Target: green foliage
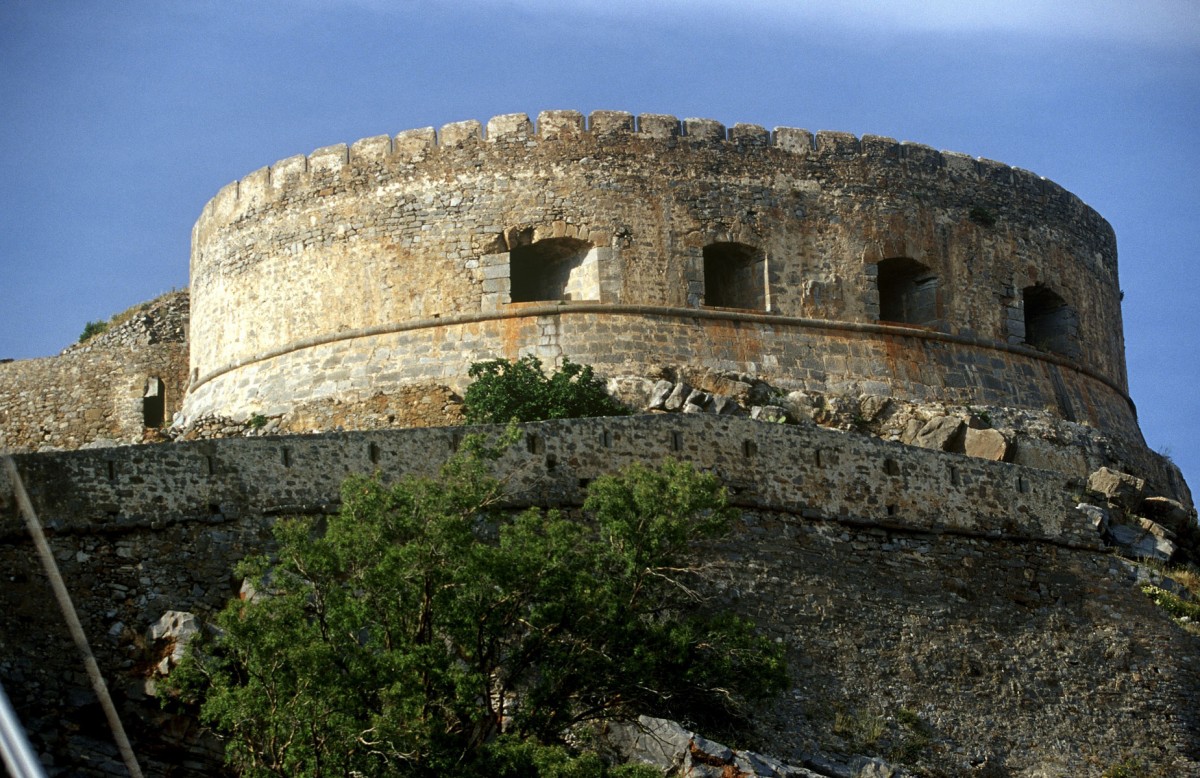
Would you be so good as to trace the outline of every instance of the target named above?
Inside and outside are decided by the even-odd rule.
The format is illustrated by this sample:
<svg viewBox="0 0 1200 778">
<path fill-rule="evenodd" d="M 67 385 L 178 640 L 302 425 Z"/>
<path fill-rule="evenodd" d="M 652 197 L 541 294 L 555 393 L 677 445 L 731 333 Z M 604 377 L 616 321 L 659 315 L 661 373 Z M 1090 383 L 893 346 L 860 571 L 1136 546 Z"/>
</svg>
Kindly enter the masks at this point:
<svg viewBox="0 0 1200 778">
<path fill-rule="evenodd" d="M 603 382 L 594 376 L 591 366 L 578 365 L 565 358 L 560 370 L 547 377 L 538 358 L 527 355 L 514 362 L 502 359 L 473 363 L 468 372 L 474 380 L 464 395 L 464 413 L 469 424 L 505 424 L 512 420 L 523 422 L 563 418 L 627 415 L 630 411 L 607 394 Z"/>
<path fill-rule="evenodd" d="M 83 331 L 79 338 L 78 342 L 82 343 L 106 331 L 109 326 L 109 322 L 102 320 L 90 321 L 86 323 Z"/>
<path fill-rule="evenodd" d="M 997 220 L 995 215 L 989 210 L 981 206 L 975 206 L 970 209 L 969 215 L 970 220 L 982 226 L 990 228 L 996 224 Z"/>
<path fill-rule="evenodd" d="M 1190 622 L 1200 622 L 1200 603 L 1188 601 L 1173 593 L 1159 587 L 1147 584 L 1141 587 L 1142 592 L 1151 598 L 1155 604 L 1169 613 L 1173 618 Z"/>
<path fill-rule="evenodd" d="M 267 418 L 261 414 L 254 414 L 249 420 L 248 424 L 253 429 L 257 430 L 263 428 L 267 423 Z"/>
<path fill-rule="evenodd" d="M 1146 765 L 1144 761 L 1136 758 L 1130 758 L 1109 767 L 1102 774 L 1102 778 L 1152 778 L 1152 774 Z"/>
<path fill-rule="evenodd" d="M 933 732 L 929 725 L 914 711 L 906 708 L 900 708 L 895 713 L 894 717 L 900 731 L 889 755 L 893 761 L 910 764 L 916 762 L 919 758 L 929 747 L 932 741 Z"/>
<path fill-rule="evenodd" d="M 835 719 L 832 729 L 833 733 L 845 739 L 851 749 L 857 752 L 873 752 L 880 740 L 887 732 L 887 721 L 881 712 L 869 710 L 861 710 L 850 712 L 839 710 L 835 712 Z"/>
<path fill-rule="evenodd" d="M 195 646 L 171 678 L 183 700 L 201 703 L 201 716 L 227 738 L 227 761 L 244 775 L 553 776 L 563 778 L 640 775 L 635 768 L 606 768 L 594 755 L 569 751 L 564 736 L 583 722 L 642 713 L 676 718 L 720 733 L 736 726 L 749 700 L 773 693 L 786 683 L 780 647 L 756 634 L 752 625 L 702 603 L 703 574 L 689 553 L 691 541 L 727 532 L 730 513 L 717 480 L 671 460 L 656 469 L 635 466 L 591 483 L 582 520 L 535 508 L 515 516 L 498 511 L 503 489 L 485 467 L 516 434 L 512 426 L 506 440 L 490 448 L 472 436 L 436 479 L 407 479 L 392 488 L 362 476 L 345 481 L 341 511 L 323 529 L 311 518 L 279 522 L 277 555 L 249 560 L 241 569 L 265 595 L 230 603 L 218 617 L 219 637 Z"/>
</svg>

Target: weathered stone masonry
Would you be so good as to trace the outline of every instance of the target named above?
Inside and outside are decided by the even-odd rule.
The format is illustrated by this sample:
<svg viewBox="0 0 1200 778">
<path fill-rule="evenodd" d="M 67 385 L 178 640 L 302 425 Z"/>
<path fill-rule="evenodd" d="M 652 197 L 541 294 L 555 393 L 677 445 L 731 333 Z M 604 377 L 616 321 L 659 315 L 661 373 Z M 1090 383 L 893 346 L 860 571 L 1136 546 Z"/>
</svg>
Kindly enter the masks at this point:
<svg viewBox="0 0 1200 778">
<path fill-rule="evenodd" d="M 288 158 L 225 187 L 205 208 L 192 234 L 190 336 L 187 295 L 168 296 L 124 325 L 53 358 L 0 365 L 0 446 L 23 452 L 18 463 L 149 775 L 213 775 L 220 756 L 189 717 L 164 714 L 148 694 L 163 650 L 145 632 L 166 611 L 190 611 L 205 619 L 237 593 L 234 562 L 271 548 L 270 527 L 279 515 L 330 513 L 348 473 L 431 474 L 471 430 L 452 426 L 472 361 L 529 354 L 590 364 L 641 407 L 655 388 L 706 395 L 702 404 L 661 404 L 678 413 L 526 424 L 521 441 L 496 467 L 510 478 L 512 506 L 558 505 L 575 512 L 587 482 L 624 464 L 680 457 L 720 475 L 742 515 L 733 539 L 701 550 L 717 576 L 717 595 L 786 645 L 796 687 L 756 717 L 768 751 L 793 762 L 812 754 L 882 753 L 941 775 L 1096 775 L 1133 757 L 1169 775 L 1200 774 L 1200 658 L 1196 640 L 1132 587 L 1146 572 L 1107 553 L 1088 491 L 1088 473 L 1109 465 L 1141 475 L 1184 548 L 1197 548 L 1190 494 L 1177 469 L 1145 448 L 1126 385 L 1115 241 L 1107 222 L 1070 193 L 1024 170 L 885 138 L 620 113 L 552 112 L 518 115 L 403 132 Z M 85 681 L 21 526 L 8 484 L 0 480 L 0 678 L 57 774 L 106 775 L 118 772 Z M 966 428 L 998 442 L 993 461 L 888 442 L 866 433 L 921 443 L 925 427 Z M 1108 503 L 1125 536 L 1173 530 L 1138 518 L 1141 485 L 1127 507 Z M 852 723 L 886 721 L 884 743 L 864 744 Z M 896 723 L 916 716 L 929 729 L 922 747 Z M 209 435 L 215 439 L 147 446 L 110 444 Z M 733 416 L 750 409 L 782 426 Z M 971 452 L 967 437 L 939 447 Z M 323 434 L 268 436 L 311 428 Z"/>
<path fill-rule="evenodd" d="M 590 363 L 608 376 L 652 374 L 663 366 L 686 365 L 755 374 L 782 388 L 1048 410 L 1142 445 L 1126 386 L 1114 236 L 1105 221 L 1071 194 L 1027 171 L 879 137 L 740 125 L 728 130 L 713 121 L 597 112 L 544 112 L 534 128 L 524 115 L 495 117 L 486 126 L 467 122 L 367 139 L 284 160 L 225 187 L 206 207 L 194 230 L 191 274 L 195 327 L 185 416 L 271 414 L 320 397 L 362 398 L 400 386 L 434 382 L 461 389 L 473 360 L 529 353 Z"/>
<path fill-rule="evenodd" d="M 0 364 L 0 450 L 29 451 L 44 449 L 72 449 L 105 440 L 110 444 L 142 442 L 147 427 L 156 428 L 171 422 L 173 415 L 181 409 L 187 381 L 189 299 L 186 291 L 171 293 L 143 305 L 127 321 L 82 343 L 69 347 L 59 356 Z"/>
<path fill-rule="evenodd" d="M 788 645 L 797 687 L 759 717 L 777 756 L 855 749 L 832 712 L 873 715 L 911 709 L 935 727 L 942 769 L 963 770 L 986 759 L 1014 769 L 1035 764 L 1087 776 L 1133 752 L 1151 754 L 1157 764 L 1194 765 L 1199 685 L 1194 641 L 1130 587 L 1128 570 L 1103 552 L 1091 520 L 1074 507 L 1085 486 L 1063 474 L 927 450 L 806 425 L 780 425 L 705 415 L 652 416 L 532 423 L 496 469 L 511 474 L 512 505 L 577 505 L 587 481 L 631 461 L 680 457 L 720 474 L 743 515 L 731 542 L 708 550 L 719 569 L 725 599 Z M 434 470 L 472 428 L 438 428 L 205 441 L 18 456 L 19 463 L 104 665 L 154 775 L 206 774 L 215 756 L 189 721 L 162 714 L 143 692 L 156 656 L 140 636 L 168 609 L 209 615 L 237 592 L 231 568 L 236 559 L 269 547 L 269 527 L 277 515 L 334 511 L 340 482 L 349 473 L 378 471 L 386 480 Z M 103 733 L 71 733 L 91 715 L 86 688 L 56 614 L 42 606 L 46 591 L 10 499 L 0 503 L 0 567 L 9 583 L 1 595 L 4 681 L 45 746 L 57 754 L 103 752 Z M 192 767 L 176 767 L 183 753 Z"/>
</svg>

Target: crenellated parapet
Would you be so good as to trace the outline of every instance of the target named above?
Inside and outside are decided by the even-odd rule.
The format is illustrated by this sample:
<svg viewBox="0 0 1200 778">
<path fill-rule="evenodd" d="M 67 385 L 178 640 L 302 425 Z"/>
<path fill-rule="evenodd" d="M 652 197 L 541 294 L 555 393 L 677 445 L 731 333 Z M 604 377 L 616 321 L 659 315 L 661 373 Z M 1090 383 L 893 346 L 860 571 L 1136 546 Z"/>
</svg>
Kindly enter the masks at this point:
<svg viewBox="0 0 1200 778">
<path fill-rule="evenodd" d="M 205 208 L 193 232 L 191 388 L 184 415 L 279 413 L 298 402 L 361 398 L 412 384 L 463 386 L 471 361 L 533 353 L 550 362 L 566 357 L 594 364 L 607 375 L 651 375 L 664 367 L 687 365 L 758 375 L 783 388 L 876 393 L 908 399 L 1045 409 L 1140 442 L 1126 384 L 1115 239 L 1107 222 L 1070 192 L 1032 173 L 991 161 L 876 136 L 735 124 L 654 114 L 546 111 L 536 118 L 513 114 L 373 137 L 281 160 L 223 188 Z"/>
<path fill-rule="evenodd" d="M 871 134 L 860 137 L 845 132 L 779 127 L 770 130 L 758 124 L 738 123 L 728 128 L 717 120 L 597 110 L 585 117 L 580 111 L 541 111 L 535 123 L 522 113 L 495 116 L 485 123 L 469 120 L 416 129 L 323 147 L 309 154 L 292 156 L 256 171 L 223 187 L 202 211 L 196 230 L 208 229 L 211 221 L 226 222 L 270 200 L 285 200 L 309 187 L 322 187 L 345 168 L 384 162 L 415 163 L 440 150 L 459 149 L 476 144 L 560 144 L 584 140 L 602 142 L 659 141 L 665 149 L 681 145 L 721 144 L 738 150 L 772 147 L 800 158 L 859 159 L 863 165 L 902 165 L 910 171 L 937 172 L 958 179 L 984 181 L 1018 190 L 1024 197 L 1056 203 L 1064 209 L 1076 210 L 1080 219 L 1096 221 L 1112 233 L 1103 219 L 1072 193 L 1036 173 L 999 162 Z"/>
</svg>

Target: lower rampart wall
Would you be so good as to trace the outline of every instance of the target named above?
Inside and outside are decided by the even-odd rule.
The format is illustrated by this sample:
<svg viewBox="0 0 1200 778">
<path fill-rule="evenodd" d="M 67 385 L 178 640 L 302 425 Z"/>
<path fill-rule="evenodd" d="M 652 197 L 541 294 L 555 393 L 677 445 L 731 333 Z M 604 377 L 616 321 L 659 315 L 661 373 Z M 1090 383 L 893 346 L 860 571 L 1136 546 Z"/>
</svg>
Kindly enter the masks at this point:
<svg viewBox="0 0 1200 778">
<path fill-rule="evenodd" d="M 938 452 L 810 426 L 778 425 L 711 415 L 649 416 L 542 422 L 526 426 L 524 441 L 506 454 L 496 467 L 508 477 L 513 505 L 576 504 L 587 481 L 634 461 L 656 461 L 669 457 L 687 460 L 716 473 L 730 486 L 737 505 L 915 530 L 1035 539 L 1084 548 L 1100 548 L 1095 530 L 1074 507 L 1083 494 L 1083 483 L 1064 474 Z M 107 532 L 177 520 L 211 520 L 213 516 L 270 515 L 330 509 L 337 504 L 340 484 L 348 474 L 378 471 L 388 480 L 403 474 L 432 474 L 472 428 L 451 427 L 266 438 L 234 438 L 191 443 L 102 449 L 18 458 L 36 509 L 57 532 Z M 0 531 L 18 532 L 20 527 L 11 502 L 4 511 Z M 0 495 L 11 492 L 0 482 Z"/>
<path fill-rule="evenodd" d="M 700 550 L 712 567 L 720 597 L 787 647 L 794 687 L 758 712 L 763 749 L 798 764 L 807 754 L 869 753 L 934 766 L 943 774 L 1094 776 L 1133 757 L 1170 775 L 1194 774 L 1200 749 L 1200 645 L 1135 589 L 1127 564 L 1101 551 L 1095 530 L 1074 507 L 1083 486 L 1058 473 L 904 446 L 862 435 L 709 416 L 660 415 L 540 423 L 523 426 L 521 439 L 496 467 L 510 476 L 512 504 L 577 505 L 587 481 L 629 462 L 681 457 L 721 475 L 742 513 L 733 537 Z M 151 777 L 217 775 L 220 749 L 189 717 L 165 713 L 147 693 L 163 648 L 145 639 L 147 628 L 168 610 L 190 611 L 205 619 L 237 593 L 236 560 L 271 548 L 270 527 L 278 514 L 332 512 L 345 475 L 378 471 L 386 480 L 432 471 L 471 432 L 497 429 L 440 428 L 207 441 L 18 456 L 21 470 L 146 772 Z M 105 776 L 120 772 L 101 718 L 4 483 L 0 483 L 0 609 L 0 678 L 55 775 Z"/>
<path fill-rule="evenodd" d="M 344 332 L 333 338 L 306 341 L 199 375 L 184 405 L 188 420 L 211 414 L 241 417 L 286 413 L 294 404 L 333 396 L 352 400 L 408 384 L 439 383 L 463 390 L 471 362 L 499 357 L 514 358 L 531 352 L 549 364 L 563 357 L 593 365 L 601 374 L 651 376 L 668 367 L 689 367 L 754 374 L 785 390 L 877 395 L 904 400 L 1048 410 L 1068 420 L 1084 422 L 1135 445 L 1144 445 L 1129 397 L 1105 379 L 1063 359 L 1023 348 L 911 328 L 850 324 L 710 310 L 560 304 L 525 306 L 501 316 L 484 315 L 425 321 L 395 329 L 381 328 Z"/>
</svg>

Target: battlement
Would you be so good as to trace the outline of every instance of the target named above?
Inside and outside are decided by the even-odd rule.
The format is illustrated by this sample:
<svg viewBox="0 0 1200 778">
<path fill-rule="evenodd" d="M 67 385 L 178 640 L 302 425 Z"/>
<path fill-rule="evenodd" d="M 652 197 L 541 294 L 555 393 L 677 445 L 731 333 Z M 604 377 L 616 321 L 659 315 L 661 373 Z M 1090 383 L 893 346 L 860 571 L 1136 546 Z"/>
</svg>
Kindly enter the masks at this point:
<svg viewBox="0 0 1200 778">
<path fill-rule="evenodd" d="M 657 142 L 663 149 L 680 146 L 722 145 L 735 152 L 772 148 L 795 156 L 846 160 L 854 157 L 867 164 L 903 165 L 912 170 L 988 182 L 1021 190 L 1025 195 L 1058 202 L 1060 206 L 1079 210 L 1080 216 L 1108 224 L 1079 198 L 1052 181 L 1027 170 L 992 160 L 883 136 L 835 131 L 814 131 L 790 127 L 766 128 L 758 124 L 738 123 L 729 128 L 717 120 L 599 110 L 589 114 L 568 110 L 540 111 L 534 123 L 524 112 L 491 117 L 486 123 L 470 120 L 402 131 L 393 136 L 381 135 L 319 148 L 307 155 L 291 156 L 225 185 L 205 207 L 196 228 L 211 218 L 218 221 L 236 219 L 239 211 L 268 199 L 287 198 L 289 189 L 325 183 L 347 166 L 388 162 L 417 163 L 433 152 L 483 145 L 595 142 Z"/>
</svg>

